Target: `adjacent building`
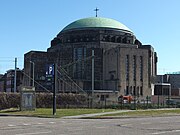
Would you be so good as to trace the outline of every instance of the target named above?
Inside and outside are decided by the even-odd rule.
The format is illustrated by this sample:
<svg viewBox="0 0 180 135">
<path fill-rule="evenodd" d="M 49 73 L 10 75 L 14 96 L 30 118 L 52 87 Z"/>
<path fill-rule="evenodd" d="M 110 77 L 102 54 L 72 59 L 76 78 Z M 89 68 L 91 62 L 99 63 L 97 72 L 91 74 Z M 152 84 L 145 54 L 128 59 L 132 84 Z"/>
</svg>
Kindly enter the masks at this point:
<svg viewBox="0 0 180 135">
<path fill-rule="evenodd" d="M 22 70 L 18 69 L 16 69 L 16 89 L 14 89 L 15 77 L 14 79 L 15 75 L 15 70 L 13 69 L 11 69 L 7 71 L 6 76 L 6 83 L 5 87 L 6 85 L 6 90 L 4 91 L 9 92 L 19 92 L 20 90 L 20 86 L 21 88 L 23 78 L 23 74 Z"/>
<path fill-rule="evenodd" d="M 162 75 L 157 75 L 156 79 L 156 83 L 164 83 L 168 84 L 167 83 L 171 84 L 171 90 L 170 95 L 173 96 L 180 96 L 180 72 L 173 72 L 175 73 L 170 73 Z"/>
<path fill-rule="evenodd" d="M 5 90 L 5 81 L 6 83 L 5 79 L 5 75 L 1 74 L 0 75 L 0 92 L 4 92 Z"/>
<path fill-rule="evenodd" d="M 23 80 L 23 75 L 24 75 L 22 70 L 18 69 L 16 69 L 16 85 L 14 85 L 15 75 L 15 70 L 13 69 L 9 69 L 11 70 L 8 70 L 5 74 L 0 76 L 0 92 L 18 92 L 20 91 Z M 16 86 L 16 89 L 14 89 L 14 86 Z"/>
</svg>

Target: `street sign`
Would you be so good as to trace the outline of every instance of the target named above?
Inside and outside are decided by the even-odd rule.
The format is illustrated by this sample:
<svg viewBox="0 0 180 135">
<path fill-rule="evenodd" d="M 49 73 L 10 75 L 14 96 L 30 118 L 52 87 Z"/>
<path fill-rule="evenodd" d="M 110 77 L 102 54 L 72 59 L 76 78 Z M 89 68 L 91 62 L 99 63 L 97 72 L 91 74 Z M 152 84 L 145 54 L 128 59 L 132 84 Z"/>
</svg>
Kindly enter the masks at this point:
<svg viewBox="0 0 180 135">
<path fill-rule="evenodd" d="M 54 64 L 49 64 L 51 65 L 47 65 L 46 68 L 46 77 L 53 77 L 54 75 Z"/>
<path fill-rule="evenodd" d="M 51 65 L 47 65 L 46 68 L 46 78 L 48 82 L 51 82 L 53 93 L 53 115 L 56 115 L 56 91 L 57 77 L 57 68 L 56 64 L 49 64 Z"/>
</svg>

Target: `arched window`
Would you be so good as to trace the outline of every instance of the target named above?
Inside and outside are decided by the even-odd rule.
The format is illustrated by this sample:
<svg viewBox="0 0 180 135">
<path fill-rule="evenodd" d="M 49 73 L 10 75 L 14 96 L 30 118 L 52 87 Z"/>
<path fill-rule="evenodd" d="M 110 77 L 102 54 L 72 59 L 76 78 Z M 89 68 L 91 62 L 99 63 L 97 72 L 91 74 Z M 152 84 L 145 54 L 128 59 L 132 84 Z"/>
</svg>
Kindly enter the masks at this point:
<svg viewBox="0 0 180 135">
<path fill-rule="evenodd" d="M 116 38 L 114 35 L 111 39 L 111 42 L 115 42 Z"/>
<path fill-rule="evenodd" d="M 117 39 L 117 43 L 121 43 L 121 37 L 118 37 Z"/>
<path fill-rule="evenodd" d="M 110 42 L 110 36 L 108 36 L 110 35 L 106 36 L 106 41 L 109 42 Z"/>
<path fill-rule="evenodd" d="M 123 43 L 127 43 L 127 37 L 124 37 L 122 41 Z"/>
</svg>

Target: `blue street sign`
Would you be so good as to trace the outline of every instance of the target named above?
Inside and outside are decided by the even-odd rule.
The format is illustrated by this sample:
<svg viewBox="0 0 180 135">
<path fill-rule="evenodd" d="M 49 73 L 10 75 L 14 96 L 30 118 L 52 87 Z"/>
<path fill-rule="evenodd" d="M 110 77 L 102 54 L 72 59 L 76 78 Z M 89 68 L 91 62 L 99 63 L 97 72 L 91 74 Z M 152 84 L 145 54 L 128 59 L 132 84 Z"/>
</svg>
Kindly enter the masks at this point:
<svg viewBox="0 0 180 135">
<path fill-rule="evenodd" d="M 47 65 L 46 68 L 46 77 L 53 77 L 54 75 L 54 64 L 49 64 L 51 65 Z"/>
</svg>

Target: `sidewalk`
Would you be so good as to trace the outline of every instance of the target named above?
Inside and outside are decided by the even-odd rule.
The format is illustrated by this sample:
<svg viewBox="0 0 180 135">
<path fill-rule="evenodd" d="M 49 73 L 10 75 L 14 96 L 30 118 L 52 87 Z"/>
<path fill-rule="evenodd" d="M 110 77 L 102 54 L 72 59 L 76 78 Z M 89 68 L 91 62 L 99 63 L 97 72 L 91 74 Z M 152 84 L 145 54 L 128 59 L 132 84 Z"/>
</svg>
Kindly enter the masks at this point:
<svg viewBox="0 0 180 135">
<path fill-rule="evenodd" d="M 99 116 L 109 114 L 114 114 L 124 112 L 136 111 L 134 110 L 116 110 L 118 111 L 108 112 L 97 113 L 89 114 L 85 114 L 73 116 L 66 116 L 61 118 L 64 119 L 78 119 L 82 118 L 91 117 Z"/>
</svg>

